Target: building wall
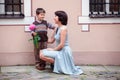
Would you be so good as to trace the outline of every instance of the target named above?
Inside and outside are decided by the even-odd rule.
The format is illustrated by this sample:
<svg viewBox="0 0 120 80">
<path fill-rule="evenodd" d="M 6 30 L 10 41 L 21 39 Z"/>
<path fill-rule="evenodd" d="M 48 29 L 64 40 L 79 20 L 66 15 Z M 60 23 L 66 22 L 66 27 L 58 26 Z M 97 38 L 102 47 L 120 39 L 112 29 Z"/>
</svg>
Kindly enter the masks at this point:
<svg viewBox="0 0 120 80">
<path fill-rule="evenodd" d="M 32 17 L 35 17 L 35 12 L 36 8 L 41 7 L 45 9 L 46 11 L 46 15 L 45 19 L 49 22 L 53 23 L 54 25 L 54 19 L 53 21 L 54 16 L 54 12 L 58 10 L 63 10 L 67 12 L 69 18 L 68 25 L 69 41 L 71 49 L 72 49 L 75 62 L 75 64 L 81 65 L 82 64 L 91 64 L 110 65 L 120 65 L 119 58 L 120 60 L 120 33 L 119 35 L 120 29 L 120 24 L 87 24 L 89 27 L 89 31 L 86 32 L 82 31 L 82 29 L 83 23 L 79 24 L 78 17 L 81 16 L 82 16 L 82 0 L 54 0 L 50 1 L 46 0 L 30 0 L 32 1 L 31 8 L 31 13 Z M 30 64 L 34 64 L 33 43 L 28 41 L 31 37 L 29 32 L 25 31 L 25 26 L 28 26 L 28 24 L 23 24 L 25 25 L 0 25 L 0 37 L 1 35 L 0 42 L 0 65 L 17 65 Z M 49 33 L 51 33 L 50 30 Z M 51 47 L 50 44 L 49 47 Z M 52 47 L 54 46 L 53 44 Z"/>
</svg>

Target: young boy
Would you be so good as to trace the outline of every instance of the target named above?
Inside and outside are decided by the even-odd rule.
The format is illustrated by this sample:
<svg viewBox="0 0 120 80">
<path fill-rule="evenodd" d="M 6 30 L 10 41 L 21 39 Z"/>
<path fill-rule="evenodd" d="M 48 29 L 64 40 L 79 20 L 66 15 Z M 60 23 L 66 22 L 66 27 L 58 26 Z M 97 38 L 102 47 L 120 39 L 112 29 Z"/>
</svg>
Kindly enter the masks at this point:
<svg viewBox="0 0 120 80">
<path fill-rule="evenodd" d="M 50 29 L 54 29 L 55 28 L 52 24 L 48 23 L 45 19 L 44 21 L 45 13 L 46 13 L 44 9 L 42 8 L 37 8 L 36 11 L 36 17 L 37 19 L 32 23 L 35 25 L 35 29 L 36 30 L 32 31 L 33 40 L 35 38 L 33 37 L 37 35 L 41 38 L 40 39 L 38 42 L 38 49 L 34 44 L 34 49 L 35 61 L 35 65 L 36 69 L 41 70 L 45 70 L 46 62 L 40 59 L 39 57 L 39 53 L 41 49 L 43 49 L 47 48 L 47 43 L 48 39 L 47 32 L 48 27 Z"/>
</svg>

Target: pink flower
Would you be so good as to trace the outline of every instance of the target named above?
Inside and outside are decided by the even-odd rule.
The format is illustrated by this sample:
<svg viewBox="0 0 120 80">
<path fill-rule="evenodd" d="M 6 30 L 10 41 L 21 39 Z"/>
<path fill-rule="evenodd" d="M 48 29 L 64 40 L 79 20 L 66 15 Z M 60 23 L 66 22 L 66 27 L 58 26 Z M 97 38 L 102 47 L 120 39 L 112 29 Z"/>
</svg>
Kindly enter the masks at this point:
<svg viewBox="0 0 120 80">
<path fill-rule="evenodd" d="M 35 25 L 33 24 L 32 23 L 29 27 L 30 30 L 33 31 L 35 30 Z"/>
</svg>

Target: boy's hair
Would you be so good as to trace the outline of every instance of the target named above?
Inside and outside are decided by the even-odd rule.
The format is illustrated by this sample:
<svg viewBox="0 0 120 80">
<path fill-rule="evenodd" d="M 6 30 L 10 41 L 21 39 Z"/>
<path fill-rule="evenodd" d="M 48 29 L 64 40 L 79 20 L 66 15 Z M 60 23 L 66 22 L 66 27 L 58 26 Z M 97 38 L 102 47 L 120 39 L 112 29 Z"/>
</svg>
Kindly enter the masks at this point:
<svg viewBox="0 0 120 80">
<path fill-rule="evenodd" d="M 37 8 L 36 10 L 36 14 L 39 15 L 41 13 L 46 13 L 44 9 L 42 8 Z"/>
<path fill-rule="evenodd" d="M 61 11 L 57 11 L 56 10 L 55 15 L 58 16 L 59 21 L 64 25 L 67 25 L 68 17 L 66 13 L 67 12 Z"/>
</svg>

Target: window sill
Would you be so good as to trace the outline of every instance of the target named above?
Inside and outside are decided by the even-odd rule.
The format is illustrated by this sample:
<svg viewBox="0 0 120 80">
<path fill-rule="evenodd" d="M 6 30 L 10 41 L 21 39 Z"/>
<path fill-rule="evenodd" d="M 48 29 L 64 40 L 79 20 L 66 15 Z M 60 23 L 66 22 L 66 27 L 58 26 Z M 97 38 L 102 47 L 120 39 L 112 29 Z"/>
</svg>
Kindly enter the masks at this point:
<svg viewBox="0 0 120 80">
<path fill-rule="evenodd" d="M 4 15 L 6 14 L 0 14 L 0 19 L 23 19 L 24 18 L 24 14 L 13 14 L 15 15 L 11 14 Z"/>
<path fill-rule="evenodd" d="M 0 25 L 6 26 L 15 25 L 28 25 L 32 23 L 35 19 L 35 17 L 27 16 L 22 19 L 13 18 L 15 19 L 12 18 L 12 19 L 5 18 L 7 19 L 3 18 L 5 19 L 0 19 Z"/>
<path fill-rule="evenodd" d="M 89 17 L 92 18 L 120 18 L 120 14 L 113 14 L 115 15 L 111 14 L 106 14 L 108 15 L 104 14 L 89 14 Z"/>
<path fill-rule="evenodd" d="M 82 25 L 83 24 L 120 24 L 120 18 L 110 18 L 112 17 L 108 18 L 91 18 L 88 16 L 79 16 L 78 19 L 78 24 Z"/>
</svg>

